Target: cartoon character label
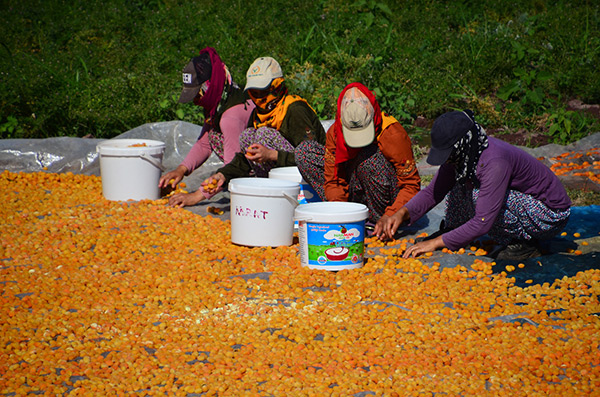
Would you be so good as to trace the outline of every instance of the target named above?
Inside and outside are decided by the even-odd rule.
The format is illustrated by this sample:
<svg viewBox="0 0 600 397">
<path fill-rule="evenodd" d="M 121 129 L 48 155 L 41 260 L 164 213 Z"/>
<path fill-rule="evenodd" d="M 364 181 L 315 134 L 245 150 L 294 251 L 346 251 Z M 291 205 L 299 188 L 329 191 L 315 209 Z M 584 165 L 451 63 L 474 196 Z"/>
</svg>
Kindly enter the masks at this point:
<svg viewBox="0 0 600 397">
<path fill-rule="evenodd" d="M 331 267 L 335 270 L 346 268 L 353 268 L 362 266 L 364 251 L 364 227 L 365 221 L 337 224 L 330 224 L 301 222 L 299 230 L 301 239 L 306 242 L 306 246 L 301 253 L 303 263 L 312 266 L 323 268 Z"/>
<path fill-rule="evenodd" d="M 299 203 L 304 204 L 312 202 L 320 202 L 321 200 L 320 198 L 314 189 L 308 184 L 302 184 L 300 185 L 301 189 L 299 197 Z"/>
</svg>

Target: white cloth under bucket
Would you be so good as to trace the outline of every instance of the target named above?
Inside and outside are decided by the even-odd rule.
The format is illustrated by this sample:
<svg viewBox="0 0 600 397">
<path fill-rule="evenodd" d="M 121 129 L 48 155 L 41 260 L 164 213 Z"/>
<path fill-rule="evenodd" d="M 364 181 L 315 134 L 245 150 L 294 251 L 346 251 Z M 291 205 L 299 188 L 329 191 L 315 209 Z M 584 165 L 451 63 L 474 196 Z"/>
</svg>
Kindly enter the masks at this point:
<svg viewBox="0 0 600 397">
<path fill-rule="evenodd" d="M 297 199 L 300 189 L 299 183 L 284 180 L 265 178 L 235 178 L 229 182 L 231 223 L 231 241 L 236 244 L 248 246 L 282 246 L 291 245 L 293 241 L 294 223 L 294 209 L 298 205 Z"/>
<path fill-rule="evenodd" d="M 107 199 L 113 201 L 123 201 L 132 200 L 137 201 L 146 199 L 153 200 L 160 198 L 160 191 L 158 184 L 163 169 L 162 160 L 166 144 L 160 141 L 143 139 L 114 139 L 100 142 L 96 148 L 100 158 L 100 170 L 102 181 L 103 196 Z"/>
</svg>

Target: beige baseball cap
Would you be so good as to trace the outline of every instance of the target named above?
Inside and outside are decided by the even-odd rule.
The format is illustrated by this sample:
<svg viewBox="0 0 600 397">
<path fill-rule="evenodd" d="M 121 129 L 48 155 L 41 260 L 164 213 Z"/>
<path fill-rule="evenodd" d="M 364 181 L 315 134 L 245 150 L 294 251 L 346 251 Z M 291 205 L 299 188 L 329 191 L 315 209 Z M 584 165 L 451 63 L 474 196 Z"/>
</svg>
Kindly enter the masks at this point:
<svg viewBox="0 0 600 397">
<path fill-rule="evenodd" d="M 282 70 L 278 62 L 274 59 L 270 57 L 260 57 L 253 62 L 249 68 L 246 75 L 247 78 L 246 83 L 245 90 L 252 89 L 263 89 L 268 87 L 275 78 L 283 77 Z"/>
<path fill-rule="evenodd" d="M 375 132 L 373 120 L 374 113 L 374 109 L 368 98 L 358 88 L 354 87 L 345 92 L 340 109 L 343 134 L 346 144 L 350 147 L 355 148 L 359 148 L 367 146 L 373 142 L 375 138 Z"/>
</svg>

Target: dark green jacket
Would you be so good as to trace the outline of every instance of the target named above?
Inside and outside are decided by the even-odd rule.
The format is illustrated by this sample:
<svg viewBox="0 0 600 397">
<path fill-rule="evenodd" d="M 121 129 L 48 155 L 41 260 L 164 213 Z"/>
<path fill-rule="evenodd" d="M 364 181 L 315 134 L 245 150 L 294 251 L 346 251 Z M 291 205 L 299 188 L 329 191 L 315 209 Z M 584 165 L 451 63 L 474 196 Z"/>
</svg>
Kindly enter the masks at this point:
<svg viewBox="0 0 600 397">
<path fill-rule="evenodd" d="M 288 111 L 284 118 L 281 126 L 279 132 L 293 147 L 297 147 L 301 142 L 307 139 L 313 139 L 323 145 L 325 144 L 326 133 L 316 113 L 303 101 L 298 101 L 289 105 Z M 242 177 L 247 177 L 250 175 L 251 167 L 249 162 L 246 158 L 244 153 L 238 152 L 231 162 L 221 168 L 216 172 L 220 172 L 225 176 L 227 183 L 232 179 Z M 276 167 L 295 166 L 295 158 L 293 152 L 278 151 Z M 250 118 L 250 125 L 253 125 L 252 121 L 256 119 L 256 108 Z"/>
</svg>

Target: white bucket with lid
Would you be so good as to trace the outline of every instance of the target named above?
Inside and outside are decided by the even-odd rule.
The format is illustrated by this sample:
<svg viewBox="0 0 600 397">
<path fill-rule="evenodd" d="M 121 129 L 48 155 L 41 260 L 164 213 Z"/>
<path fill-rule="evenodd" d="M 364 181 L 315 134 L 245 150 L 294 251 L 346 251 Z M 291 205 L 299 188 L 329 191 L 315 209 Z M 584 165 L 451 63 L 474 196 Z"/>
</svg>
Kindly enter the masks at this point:
<svg viewBox="0 0 600 397">
<path fill-rule="evenodd" d="M 335 271 L 362 267 L 364 263 L 364 252 L 365 222 L 368 217 L 368 208 L 363 204 L 348 202 L 319 202 L 301 205 L 296 208 L 294 217 L 299 223 L 298 233 L 299 239 L 299 249 L 302 265 L 310 268 L 330 270 Z"/>
<path fill-rule="evenodd" d="M 96 148 L 100 158 L 100 166 L 103 194 L 106 199 L 115 201 L 140 200 L 148 199 L 155 200 L 160 198 L 160 191 L 158 184 L 163 169 L 162 160 L 166 144 L 160 141 L 143 139 L 115 139 L 100 142 Z"/>
<path fill-rule="evenodd" d="M 231 241 L 236 244 L 248 246 L 280 246 L 291 245 L 293 241 L 294 223 L 294 210 L 297 205 L 296 199 L 300 190 L 299 183 L 290 181 L 266 178 L 236 178 L 229 182 L 231 222 Z"/>
<path fill-rule="evenodd" d="M 298 202 L 301 204 L 305 204 L 309 202 L 320 202 L 321 200 L 315 190 L 303 178 L 297 166 L 290 166 L 288 167 L 280 167 L 274 168 L 269 171 L 269 178 L 287 180 L 299 183 L 300 185 L 300 192 L 298 196 Z"/>
</svg>

